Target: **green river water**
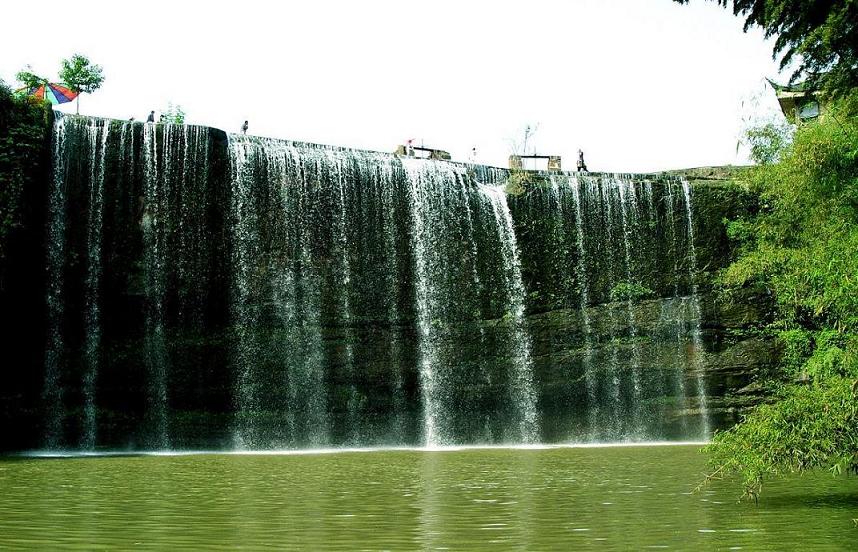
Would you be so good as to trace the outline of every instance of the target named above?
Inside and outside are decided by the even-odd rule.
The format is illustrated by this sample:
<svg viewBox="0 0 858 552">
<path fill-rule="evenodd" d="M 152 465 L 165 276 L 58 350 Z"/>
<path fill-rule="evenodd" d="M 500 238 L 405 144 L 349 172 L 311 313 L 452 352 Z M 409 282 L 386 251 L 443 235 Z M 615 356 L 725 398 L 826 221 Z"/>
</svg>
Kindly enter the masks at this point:
<svg viewBox="0 0 858 552">
<path fill-rule="evenodd" d="M 737 501 L 740 490 L 735 482 L 715 481 L 699 493 L 692 493 L 707 466 L 696 445 L 633 447 L 349 452 L 331 454 L 138 456 L 79 458 L 0 458 L 0 550 L 185 550 L 208 549 L 338 550 L 619 550 L 660 549 L 683 550 L 858 550 L 858 478 L 823 473 L 767 483 L 760 505 Z"/>
</svg>

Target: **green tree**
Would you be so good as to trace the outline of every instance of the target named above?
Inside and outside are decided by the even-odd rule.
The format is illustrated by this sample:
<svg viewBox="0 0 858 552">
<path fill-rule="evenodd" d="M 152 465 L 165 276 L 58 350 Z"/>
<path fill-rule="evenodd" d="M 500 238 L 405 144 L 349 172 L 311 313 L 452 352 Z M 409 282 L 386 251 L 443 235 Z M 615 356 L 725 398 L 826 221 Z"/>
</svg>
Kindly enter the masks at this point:
<svg viewBox="0 0 858 552">
<path fill-rule="evenodd" d="M 780 151 L 764 149 L 768 162 L 748 170 L 749 185 L 760 195 L 760 212 L 748 220 L 730 222 L 727 233 L 740 244 L 739 258 L 719 275 L 719 282 L 726 291 L 746 286 L 774 297 L 777 313 L 770 329 L 782 343 L 785 351 L 779 366 L 765 383 L 772 392 L 770 402 L 751 411 L 737 426 L 716 435 L 708 448 L 716 474 L 736 474 L 745 481 L 747 495 L 757 498 L 765 477 L 825 468 L 837 473 L 858 469 L 858 254 L 858 120 L 855 116 L 858 99 L 855 94 L 834 104 L 830 116 L 797 129 L 792 144 L 773 139 L 783 147 Z M 760 136 L 773 136 L 765 129 Z"/>
<path fill-rule="evenodd" d="M 80 93 L 91 93 L 100 88 L 104 81 L 103 70 L 101 66 L 92 64 L 86 56 L 79 54 L 74 54 L 70 58 L 61 60 L 61 69 L 59 73 L 60 80 L 65 84 L 73 91 Z M 78 95 L 77 106 L 77 111 L 79 114 L 79 97 Z"/>
<path fill-rule="evenodd" d="M 750 149 L 751 158 L 758 164 L 769 164 L 777 162 L 781 153 L 783 152 L 792 139 L 793 127 L 785 122 L 769 122 L 762 125 L 748 129 L 745 134 L 746 136 L 746 142 Z"/>
<path fill-rule="evenodd" d="M 32 72 L 31 68 L 29 65 L 23 70 L 19 71 L 16 75 L 16 79 L 25 87 L 29 89 L 35 88 L 48 82 L 48 79 Z"/>
<path fill-rule="evenodd" d="M 164 122 L 176 124 L 184 124 L 185 120 L 185 113 L 181 105 L 175 104 L 170 102 L 165 110 L 161 110 L 164 117 Z"/>
<path fill-rule="evenodd" d="M 776 37 L 773 52 L 774 59 L 781 55 L 780 65 L 782 69 L 797 59 L 798 64 L 789 82 L 793 83 L 805 77 L 811 87 L 824 89 L 837 97 L 847 96 L 858 83 L 858 1 L 848 0 L 712 0 L 725 7 L 732 5 L 733 14 L 745 18 L 744 31 L 754 26 L 762 27 L 767 38 Z M 673 0 L 686 5 L 690 0 Z"/>
</svg>

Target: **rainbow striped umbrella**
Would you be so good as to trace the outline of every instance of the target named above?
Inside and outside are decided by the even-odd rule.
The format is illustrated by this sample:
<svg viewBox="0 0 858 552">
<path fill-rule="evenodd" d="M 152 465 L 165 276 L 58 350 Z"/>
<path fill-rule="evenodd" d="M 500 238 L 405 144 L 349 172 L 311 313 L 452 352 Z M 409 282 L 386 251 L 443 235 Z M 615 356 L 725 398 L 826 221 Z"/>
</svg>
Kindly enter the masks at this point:
<svg viewBox="0 0 858 552">
<path fill-rule="evenodd" d="M 47 83 L 37 87 L 31 88 L 23 88 L 16 91 L 19 93 L 25 93 L 39 99 L 46 100 L 55 105 L 70 102 L 78 96 L 80 92 L 75 92 L 64 86 L 56 83 Z"/>
</svg>

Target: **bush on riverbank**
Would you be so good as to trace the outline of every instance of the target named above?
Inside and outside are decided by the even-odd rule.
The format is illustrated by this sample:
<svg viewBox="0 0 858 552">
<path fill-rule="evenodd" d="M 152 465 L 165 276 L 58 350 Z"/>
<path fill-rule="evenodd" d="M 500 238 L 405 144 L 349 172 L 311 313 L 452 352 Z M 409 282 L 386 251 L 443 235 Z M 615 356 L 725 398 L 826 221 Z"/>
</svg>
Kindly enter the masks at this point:
<svg viewBox="0 0 858 552">
<path fill-rule="evenodd" d="M 826 119 L 798 128 L 792 144 L 784 145 L 773 163 L 765 163 L 749 170 L 750 187 L 760 195 L 760 211 L 752 219 L 730 222 L 729 235 L 740 242 L 740 257 L 719 276 L 723 288 L 753 287 L 773 295 L 777 303 L 777 317 L 771 328 L 784 344 L 785 353 L 779 370 L 774 374 L 776 392 L 770 403 L 759 407 L 734 428 L 716 435 L 708 449 L 717 472 L 737 474 L 744 479 L 748 496 L 757 497 L 765 477 L 824 467 L 838 473 L 849 470 L 858 472 L 858 252 L 858 92 L 840 102 Z"/>
</svg>

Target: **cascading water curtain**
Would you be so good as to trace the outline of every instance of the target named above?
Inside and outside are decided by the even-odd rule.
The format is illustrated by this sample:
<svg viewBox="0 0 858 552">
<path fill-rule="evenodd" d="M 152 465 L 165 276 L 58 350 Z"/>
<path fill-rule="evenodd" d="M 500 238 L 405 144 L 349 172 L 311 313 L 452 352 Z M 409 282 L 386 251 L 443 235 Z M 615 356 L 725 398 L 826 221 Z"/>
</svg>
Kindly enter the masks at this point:
<svg viewBox="0 0 858 552">
<path fill-rule="evenodd" d="M 692 187 L 678 179 L 616 175 L 540 174 L 517 196 L 503 190 L 509 175 L 504 170 L 223 133 L 188 125 L 148 124 L 66 116 L 54 125 L 53 174 L 48 190 L 46 246 L 46 335 L 43 390 L 45 448 L 97 450 L 107 443 L 158 450 L 210 444 L 248 450 L 403 445 L 528 444 L 542 442 L 608 442 L 709 437 L 710 431 L 705 365 Z"/>
</svg>

